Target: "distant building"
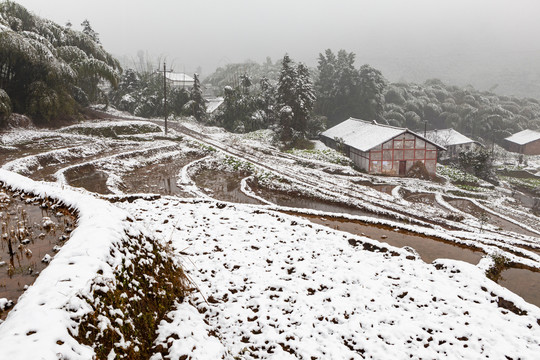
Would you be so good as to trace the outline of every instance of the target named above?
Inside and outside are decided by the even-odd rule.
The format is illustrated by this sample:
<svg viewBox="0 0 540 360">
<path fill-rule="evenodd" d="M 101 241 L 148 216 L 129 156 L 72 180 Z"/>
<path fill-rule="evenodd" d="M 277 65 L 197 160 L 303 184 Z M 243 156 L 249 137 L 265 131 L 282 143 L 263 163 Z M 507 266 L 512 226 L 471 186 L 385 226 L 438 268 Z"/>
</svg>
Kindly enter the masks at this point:
<svg viewBox="0 0 540 360">
<path fill-rule="evenodd" d="M 405 128 L 400 128 L 357 119 L 349 118 L 349 119 L 327 130 L 321 134 L 321 140 L 328 146 L 343 151 L 360 168 L 372 174 L 383 174 L 395 176 L 405 176 L 416 161 L 423 163 L 430 174 L 435 176 L 438 151 L 445 150 L 445 148 Z"/>
<path fill-rule="evenodd" d="M 219 108 L 224 102 L 224 98 L 222 97 L 209 97 L 207 98 L 205 97 L 207 113 L 211 114 Z"/>
<path fill-rule="evenodd" d="M 511 136 L 504 139 L 503 146 L 509 151 L 527 155 L 540 155 L 540 132 L 526 129 Z"/>
<path fill-rule="evenodd" d="M 192 88 L 194 83 L 194 78 L 190 76 L 183 73 L 166 72 L 166 76 L 167 80 L 171 87 L 176 88 L 184 88 L 188 90 Z"/>
<path fill-rule="evenodd" d="M 455 130 L 451 128 L 449 129 L 435 130 L 426 132 L 426 138 L 435 143 L 446 148 L 446 152 L 441 153 L 440 159 L 453 159 L 457 158 L 460 152 L 464 151 L 473 150 L 479 147 L 483 147 L 483 145 L 478 142 L 471 139 Z"/>
</svg>

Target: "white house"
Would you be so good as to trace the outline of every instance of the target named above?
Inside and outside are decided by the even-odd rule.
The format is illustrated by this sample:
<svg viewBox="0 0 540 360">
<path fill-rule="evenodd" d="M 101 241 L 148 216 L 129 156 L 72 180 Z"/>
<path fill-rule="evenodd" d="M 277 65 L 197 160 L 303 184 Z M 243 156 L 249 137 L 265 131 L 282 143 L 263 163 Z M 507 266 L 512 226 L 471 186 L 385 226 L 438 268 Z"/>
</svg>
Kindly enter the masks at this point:
<svg viewBox="0 0 540 360">
<path fill-rule="evenodd" d="M 478 142 L 471 139 L 455 130 L 451 128 L 450 129 L 446 129 L 427 131 L 426 134 L 426 138 L 441 146 L 445 147 L 448 150 L 440 155 L 442 159 L 453 159 L 457 158 L 460 152 L 471 150 L 484 146 Z"/>
<path fill-rule="evenodd" d="M 194 79 L 190 76 L 183 73 L 166 72 L 166 78 L 171 87 L 176 88 L 184 88 L 188 90 L 192 88 L 194 83 Z"/>
</svg>

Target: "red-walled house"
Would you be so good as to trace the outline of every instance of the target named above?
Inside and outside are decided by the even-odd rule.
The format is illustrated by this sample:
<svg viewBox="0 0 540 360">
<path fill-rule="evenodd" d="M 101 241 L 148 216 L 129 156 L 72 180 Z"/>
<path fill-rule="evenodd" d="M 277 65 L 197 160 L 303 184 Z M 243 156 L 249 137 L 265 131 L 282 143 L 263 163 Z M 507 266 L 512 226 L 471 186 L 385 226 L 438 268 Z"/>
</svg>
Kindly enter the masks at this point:
<svg viewBox="0 0 540 360">
<path fill-rule="evenodd" d="M 321 134 L 321 140 L 328 146 L 343 151 L 360 168 L 372 174 L 381 174 L 397 176 L 405 176 L 414 163 L 418 161 L 422 162 L 431 175 L 435 175 L 438 151 L 446 149 L 408 129 L 379 124 L 374 121 L 370 122 L 358 119 L 350 118 L 349 119 L 327 130 Z"/>
<path fill-rule="evenodd" d="M 540 132 L 535 131 L 526 129 L 528 130 L 524 130 L 504 139 L 504 147 L 509 151 L 523 154 L 528 155 L 540 155 Z"/>
</svg>

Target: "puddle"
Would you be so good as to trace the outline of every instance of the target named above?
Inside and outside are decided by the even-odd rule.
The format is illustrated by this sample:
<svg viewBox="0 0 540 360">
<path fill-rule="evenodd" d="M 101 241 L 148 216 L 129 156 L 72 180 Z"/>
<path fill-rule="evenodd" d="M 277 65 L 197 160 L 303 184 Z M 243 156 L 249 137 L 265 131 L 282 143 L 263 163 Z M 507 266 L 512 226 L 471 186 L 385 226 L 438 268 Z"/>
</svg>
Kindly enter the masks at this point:
<svg viewBox="0 0 540 360">
<path fill-rule="evenodd" d="M 200 189 L 201 189 L 208 195 L 217 200 L 237 203 L 254 204 L 261 204 L 261 202 L 246 195 L 241 190 L 241 180 L 249 175 L 249 173 L 217 171 L 213 169 L 204 169 L 197 172 L 192 178 Z"/>
<path fill-rule="evenodd" d="M 383 216 L 371 212 L 354 207 L 344 205 L 337 203 L 333 203 L 313 198 L 309 198 L 297 193 L 289 193 L 281 191 L 258 187 L 256 185 L 250 184 L 254 192 L 259 196 L 264 199 L 280 206 L 296 208 L 309 209 L 317 210 L 326 212 L 343 214 L 344 213 L 353 215 L 382 217 Z"/>
<path fill-rule="evenodd" d="M 173 160 L 168 163 L 162 163 L 145 166 L 136 169 L 129 173 L 129 175 L 123 177 L 122 181 L 126 189 L 125 192 L 130 193 L 151 193 L 163 195 L 175 195 L 181 197 L 186 197 L 190 195 L 177 186 L 177 176 L 184 166 L 202 157 L 203 156 L 183 156 L 179 155 L 179 159 Z"/>
<path fill-rule="evenodd" d="M 49 134 L 44 134 L 43 137 L 36 138 L 28 142 L 16 144 L 7 149 L 0 148 L 0 166 L 11 161 L 33 155 L 36 155 L 54 150 L 58 150 L 86 144 L 89 140 L 84 140 L 71 138 L 67 138 L 60 136 L 52 136 Z M 50 165 L 55 163 L 55 161 L 45 157 L 43 161 L 41 159 L 37 159 L 39 166 L 44 168 L 44 169 Z"/>
<path fill-rule="evenodd" d="M 92 192 L 100 194 L 111 194 L 106 184 L 108 176 L 105 172 L 96 169 L 94 165 L 87 164 L 85 165 L 79 166 L 68 170 L 64 173 L 67 183 L 72 186 L 76 187 L 80 187 Z"/>
<path fill-rule="evenodd" d="M 501 272 L 501 277 L 498 283 L 513 292 L 517 294 L 530 303 L 540 307 L 540 272 L 534 272 L 528 269 L 510 268 Z"/>
<path fill-rule="evenodd" d="M 400 247 L 408 246 L 414 248 L 425 263 L 431 263 L 434 259 L 444 258 L 464 261 L 476 265 L 485 253 L 480 251 L 471 249 L 467 247 L 440 240 L 435 240 L 431 238 L 422 236 L 402 230 L 396 231 L 387 227 L 366 224 L 358 221 L 353 221 L 346 219 L 327 218 L 315 216 L 304 215 L 300 215 L 315 223 L 327 226 L 333 229 L 349 232 L 349 233 L 368 237 L 372 239 L 387 243 L 393 246 Z"/>
<path fill-rule="evenodd" d="M 62 207 L 57 207 L 49 203 L 43 206 L 39 203 L 27 203 L 26 199 L 14 195 L 10 192 L 0 189 L 0 221 L 2 228 L 0 239 L 0 298 L 6 298 L 15 302 L 24 291 L 26 286 L 30 286 L 38 275 L 48 264 L 41 261 L 47 254 L 52 257 L 55 253 L 54 248 L 59 249 L 67 238 L 75 223 L 75 217 Z M 8 311 L 0 312 L 0 319 L 5 319 Z"/>
<path fill-rule="evenodd" d="M 379 184 L 373 183 L 367 180 L 359 180 L 355 181 L 352 181 L 356 184 L 363 185 L 374 189 L 387 194 L 392 195 L 392 191 L 396 186 L 397 185 L 385 184 Z"/>
<path fill-rule="evenodd" d="M 500 228 L 505 230 L 530 236 L 535 237 L 539 237 L 539 235 L 523 228 L 509 221 L 485 211 L 474 204 L 471 201 L 462 199 L 455 199 L 443 198 L 454 207 L 462 211 L 470 214 L 478 218 L 485 215 L 487 222 Z"/>
</svg>

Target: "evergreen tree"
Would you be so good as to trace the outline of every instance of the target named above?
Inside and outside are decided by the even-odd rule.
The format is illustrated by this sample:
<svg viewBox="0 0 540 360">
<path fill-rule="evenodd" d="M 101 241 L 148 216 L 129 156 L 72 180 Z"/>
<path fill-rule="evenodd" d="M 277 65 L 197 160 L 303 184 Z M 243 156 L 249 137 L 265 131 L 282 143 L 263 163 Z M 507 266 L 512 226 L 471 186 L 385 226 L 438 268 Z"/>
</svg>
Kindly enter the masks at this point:
<svg viewBox="0 0 540 360">
<path fill-rule="evenodd" d="M 81 25 L 83 28 L 82 32 L 87 35 L 94 41 L 99 44 L 100 42 L 99 38 L 99 34 L 96 32 L 94 30 L 91 26 L 89 21 L 87 20 L 89 19 L 85 19 L 81 24 Z"/>
<path fill-rule="evenodd" d="M 12 111 L 11 101 L 9 97 L 6 92 L 2 89 L 0 89 L 0 129 L 6 124 L 7 120 L 10 116 Z"/>
<path fill-rule="evenodd" d="M 277 102 L 279 110 L 280 128 L 280 137 L 283 142 L 294 142 L 306 136 L 308 122 L 312 111 L 315 98 L 313 87 L 307 67 L 303 64 L 295 65 L 287 54 L 285 55 L 282 62 L 282 69 L 280 75 L 277 94 Z"/>
<path fill-rule="evenodd" d="M 237 102 L 238 92 L 230 86 L 226 86 L 224 89 L 224 102 L 218 115 L 217 116 L 217 121 L 226 129 L 230 131 L 234 131 L 238 127 L 237 106 Z"/>
<path fill-rule="evenodd" d="M 319 60 L 318 69 L 319 75 L 315 84 L 315 88 L 317 93 L 317 102 L 315 106 L 317 113 L 327 117 L 330 125 L 334 125 L 355 114 L 358 100 L 359 74 L 358 70 L 354 68 L 355 57 L 355 53 L 348 53 L 344 50 L 340 50 L 336 56 L 330 49 L 326 49 L 325 54 L 319 54 Z"/>
<path fill-rule="evenodd" d="M 285 105 L 280 108 L 279 115 L 279 125 L 278 132 L 279 138 L 282 142 L 286 143 L 292 141 L 294 135 L 292 126 L 294 114 L 292 109 L 289 105 Z"/>
<path fill-rule="evenodd" d="M 337 71 L 336 68 L 337 64 L 337 60 L 334 53 L 329 49 L 325 50 L 325 54 L 319 53 L 318 66 L 319 75 L 315 83 L 315 87 L 319 100 L 327 100 L 332 98 L 335 94 L 335 84 L 337 76 L 336 75 Z M 327 111 L 323 107 L 322 112 Z"/>
<path fill-rule="evenodd" d="M 190 93 L 190 103 L 191 113 L 197 121 L 203 121 L 206 117 L 206 105 L 203 96 L 198 74 L 194 74 L 194 83 Z"/>
<path fill-rule="evenodd" d="M 366 65 L 361 66 L 359 76 L 359 88 L 357 113 L 362 119 L 369 120 L 383 120 L 384 104 L 384 91 L 387 83 L 380 71 L 366 64 Z"/>
<path fill-rule="evenodd" d="M 274 86 L 270 83 L 269 78 L 263 77 L 260 82 L 260 92 L 257 98 L 256 102 L 257 102 L 256 106 L 262 113 L 263 118 L 263 122 L 262 126 L 267 127 L 271 125 L 275 122 L 275 112 L 276 90 Z"/>
<path fill-rule="evenodd" d="M 287 142 L 292 140 L 293 134 L 292 129 L 294 121 L 294 108 L 297 108 L 297 78 L 298 76 L 295 65 L 286 53 L 282 61 L 282 67 L 279 78 L 277 94 L 277 102 L 279 110 L 279 122 L 280 141 Z"/>
<path fill-rule="evenodd" d="M 308 131 L 308 124 L 315 100 L 316 99 L 311 79 L 308 68 L 303 63 L 299 63 L 297 67 L 297 83 L 296 85 L 297 101 L 295 112 L 295 121 L 293 125 L 294 129 L 304 134 Z"/>
<path fill-rule="evenodd" d="M 250 77 L 245 73 L 241 75 L 240 79 L 240 83 L 243 90 L 244 95 L 248 95 L 250 92 L 250 87 L 252 86 L 252 82 Z"/>
<path fill-rule="evenodd" d="M 297 73 L 296 68 L 294 64 L 288 55 L 285 55 L 282 61 L 282 66 L 278 83 L 277 98 L 278 105 L 282 107 L 287 105 L 293 108 L 290 104 L 295 104 L 297 100 Z"/>
<path fill-rule="evenodd" d="M 184 115 L 184 108 L 185 104 L 189 102 L 191 94 L 187 89 L 179 87 L 170 89 L 168 92 L 168 106 L 171 112 L 177 116 Z"/>
</svg>

